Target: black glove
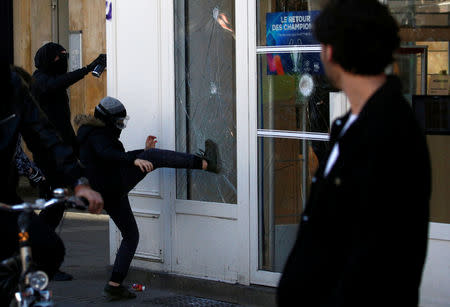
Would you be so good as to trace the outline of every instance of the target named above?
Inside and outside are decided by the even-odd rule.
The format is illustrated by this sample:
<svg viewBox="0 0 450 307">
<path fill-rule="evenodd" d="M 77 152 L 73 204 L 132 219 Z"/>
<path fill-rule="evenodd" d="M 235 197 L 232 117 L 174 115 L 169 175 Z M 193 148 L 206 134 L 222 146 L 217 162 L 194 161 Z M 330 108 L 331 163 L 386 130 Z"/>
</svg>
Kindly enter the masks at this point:
<svg viewBox="0 0 450 307">
<path fill-rule="evenodd" d="M 96 66 L 100 64 L 106 66 L 106 54 L 100 54 L 97 58 L 88 65 L 86 66 L 88 70 L 89 71 L 93 71 Z"/>
</svg>

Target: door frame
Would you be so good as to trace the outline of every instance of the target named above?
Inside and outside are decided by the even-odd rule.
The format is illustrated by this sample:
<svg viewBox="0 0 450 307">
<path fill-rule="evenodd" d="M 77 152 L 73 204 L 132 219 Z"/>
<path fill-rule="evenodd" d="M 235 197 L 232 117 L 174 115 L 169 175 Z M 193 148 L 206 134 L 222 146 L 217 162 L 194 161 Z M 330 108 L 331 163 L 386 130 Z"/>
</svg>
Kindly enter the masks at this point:
<svg viewBox="0 0 450 307">
<path fill-rule="evenodd" d="M 238 272 L 236 282 L 249 285 L 250 281 L 249 264 L 250 252 L 249 205 L 250 199 L 249 184 L 249 114 L 248 103 L 249 99 L 248 78 L 249 74 L 248 67 L 248 60 L 246 56 L 249 44 L 248 33 L 248 22 L 247 1 L 234 0 L 235 10 L 235 24 L 236 106 L 236 123 L 237 187 L 237 203 L 233 204 L 186 200 L 176 198 L 176 172 L 172 169 L 166 169 L 164 183 L 168 193 L 170 208 L 171 231 L 169 228 L 170 238 L 171 264 L 170 271 L 174 271 L 174 265 L 177 257 L 175 243 L 177 239 L 176 226 L 178 214 L 217 218 L 229 220 L 236 224 L 238 235 L 235 239 L 238 249 Z M 168 141 L 169 148 L 175 150 L 176 139 L 175 98 L 175 60 L 174 27 L 162 27 L 163 31 L 161 38 L 161 43 L 164 47 L 162 53 L 167 55 L 168 59 L 163 84 L 173 84 L 173 86 L 161 87 L 163 101 L 174 102 L 165 105 L 164 116 L 171 122 L 170 129 L 165 136 Z M 161 17 L 165 24 L 174 24 L 174 1 L 161 0 Z M 226 236 L 230 234 L 217 234 L 219 241 L 221 236 Z"/>
</svg>

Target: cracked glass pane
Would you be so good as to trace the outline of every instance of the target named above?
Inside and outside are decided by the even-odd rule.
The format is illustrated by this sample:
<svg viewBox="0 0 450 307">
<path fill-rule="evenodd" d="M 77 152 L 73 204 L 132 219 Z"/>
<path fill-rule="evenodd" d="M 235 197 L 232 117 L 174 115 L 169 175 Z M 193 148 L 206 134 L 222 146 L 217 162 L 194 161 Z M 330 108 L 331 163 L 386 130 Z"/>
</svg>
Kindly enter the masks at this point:
<svg viewBox="0 0 450 307">
<path fill-rule="evenodd" d="M 176 150 L 194 153 L 204 149 L 206 139 L 212 139 L 218 146 L 220 155 L 221 173 L 215 174 L 194 170 L 177 170 L 177 199 L 183 199 L 227 203 L 237 203 L 236 150 L 236 106 L 235 61 L 235 27 L 234 0 L 220 0 L 216 1 L 202 0 L 179 0 L 175 2 L 175 54 L 176 118 Z"/>
<path fill-rule="evenodd" d="M 320 53 L 304 53 L 294 52 L 277 54 L 273 53 L 258 55 L 258 77 L 258 129 L 282 130 L 329 133 L 330 121 L 329 95 L 330 91 L 337 91 L 329 83 L 324 73 L 320 59 Z"/>
<path fill-rule="evenodd" d="M 257 25 L 259 46 L 277 46 L 284 50 L 274 53 L 267 48 L 257 54 L 258 68 L 258 132 L 271 133 L 275 132 L 279 135 L 286 134 L 282 137 L 258 136 L 258 201 L 259 249 L 258 266 L 261 270 L 281 272 L 296 238 L 299 220 L 305 206 L 312 178 L 320 164 L 326 163 L 325 159 L 329 149 L 327 138 L 332 120 L 346 108 L 345 99 L 335 99 L 340 97 L 327 80 L 320 58 L 320 52 L 297 47 L 318 44 L 314 39 L 310 30 L 312 22 L 325 2 L 321 0 L 262 0 L 257 1 L 258 15 Z"/>
</svg>

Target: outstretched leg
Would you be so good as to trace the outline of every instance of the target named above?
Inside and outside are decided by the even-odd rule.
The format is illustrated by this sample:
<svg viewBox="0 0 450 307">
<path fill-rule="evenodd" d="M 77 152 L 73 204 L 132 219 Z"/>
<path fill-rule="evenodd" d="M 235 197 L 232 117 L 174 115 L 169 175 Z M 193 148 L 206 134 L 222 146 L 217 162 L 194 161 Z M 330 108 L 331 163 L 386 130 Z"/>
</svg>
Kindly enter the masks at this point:
<svg viewBox="0 0 450 307">
<path fill-rule="evenodd" d="M 136 156 L 137 159 L 147 160 L 153 164 L 153 169 L 162 168 L 164 167 L 169 168 L 201 169 L 216 173 L 220 171 L 219 158 L 217 146 L 213 141 L 207 140 L 205 143 L 205 151 L 201 151 L 201 153 L 197 155 L 186 153 L 153 148 L 143 151 Z M 122 169 L 122 185 L 125 193 L 128 193 L 132 189 L 145 177 L 147 173 L 141 171 L 141 169 L 135 166 L 131 166 Z"/>
<path fill-rule="evenodd" d="M 174 168 L 198 169 L 202 169 L 203 162 L 202 158 L 192 154 L 160 149 L 152 148 L 137 155 L 137 158 L 145 160 L 152 162 L 154 169 L 161 168 L 161 167 Z"/>
<path fill-rule="evenodd" d="M 197 156 L 191 154 L 153 148 L 142 152 L 137 155 L 137 158 L 149 161 L 154 165 L 154 169 L 163 167 L 176 168 L 202 169 L 203 165 L 203 159 Z M 147 174 L 147 173 L 141 171 L 140 167 L 132 166 L 121 169 L 122 185 L 125 194 L 132 190 Z"/>
</svg>

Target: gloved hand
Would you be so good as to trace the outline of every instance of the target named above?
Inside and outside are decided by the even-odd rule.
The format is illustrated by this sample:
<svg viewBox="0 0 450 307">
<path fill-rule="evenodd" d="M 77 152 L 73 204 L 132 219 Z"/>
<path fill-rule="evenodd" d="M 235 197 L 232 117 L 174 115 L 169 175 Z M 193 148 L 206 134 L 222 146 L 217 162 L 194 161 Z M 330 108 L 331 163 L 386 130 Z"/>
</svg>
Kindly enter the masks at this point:
<svg viewBox="0 0 450 307">
<path fill-rule="evenodd" d="M 86 66 L 89 71 L 93 71 L 95 67 L 99 64 L 102 64 L 106 66 L 106 54 L 100 54 L 96 59 Z"/>
</svg>

